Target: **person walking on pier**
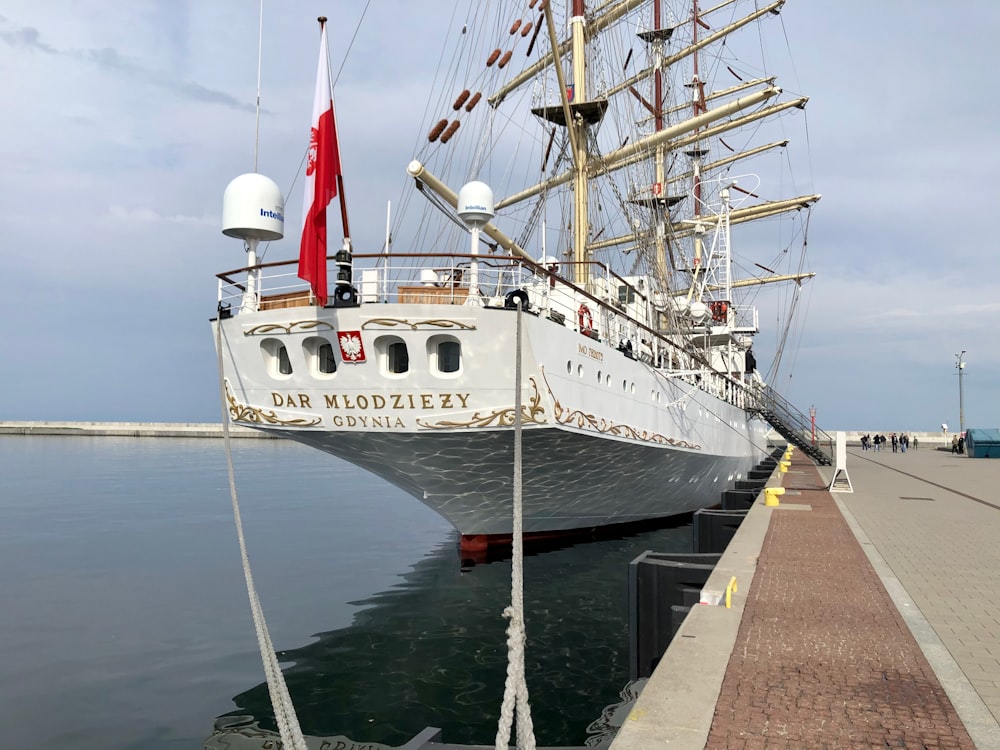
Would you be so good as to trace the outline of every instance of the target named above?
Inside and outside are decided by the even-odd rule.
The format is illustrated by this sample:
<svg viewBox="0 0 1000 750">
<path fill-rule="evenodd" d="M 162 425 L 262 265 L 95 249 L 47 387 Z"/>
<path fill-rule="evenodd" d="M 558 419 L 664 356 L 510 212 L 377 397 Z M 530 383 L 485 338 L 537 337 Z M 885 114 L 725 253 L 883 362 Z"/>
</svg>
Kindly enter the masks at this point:
<svg viewBox="0 0 1000 750">
<path fill-rule="evenodd" d="M 957 455 L 958 451 L 958 436 L 954 434 L 951 443 L 952 449 L 952 453 Z"/>
<path fill-rule="evenodd" d="M 894 431 L 891 435 L 892 452 L 895 453 L 897 452 L 898 444 L 898 440 L 897 436 Z"/>
<path fill-rule="evenodd" d="M 915 435 L 913 438 L 913 449 L 916 451 L 918 448 L 919 440 L 918 442 L 918 437 Z"/>
</svg>

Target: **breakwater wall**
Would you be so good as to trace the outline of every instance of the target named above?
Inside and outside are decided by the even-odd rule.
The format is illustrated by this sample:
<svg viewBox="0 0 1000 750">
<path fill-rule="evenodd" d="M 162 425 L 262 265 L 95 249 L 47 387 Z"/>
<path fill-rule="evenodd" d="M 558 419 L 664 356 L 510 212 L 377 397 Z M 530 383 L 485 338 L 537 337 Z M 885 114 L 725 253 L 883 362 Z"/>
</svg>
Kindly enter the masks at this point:
<svg viewBox="0 0 1000 750">
<path fill-rule="evenodd" d="M 49 436 L 89 436 L 146 437 L 219 438 L 223 436 L 222 423 L 117 422 L 77 421 L 0 421 L 0 435 Z M 233 438 L 276 439 L 271 435 L 248 427 L 232 425 L 229 432 Z"/>
<path fill-rule="evenodd" d="M 958 430 L 950 430 L 946 433 L 939 431 L 902 431 L 896 430 L 897 435 L 907 434 L 910 438 L 910 445 L 912 450 L 914 437 L 918 440 L 918 445 L 933 448 L 945 446 L 950 448 L 952 437 L 959 434 Z M 854 431 L 845 431 L 847 445 L 856 447 L 861 445 L 861 437 L 866 434 L 873 437 L 877 434 L 883 435 L 889 440 L 894 431 L 882 431 L 876 430 Z M 780 434 L 773 430 L 769 434 L 769 441 L 773 444 L 785 444 L 785 440 Z M 835 436 L 837 430 L 826 430 L 828 435 Z M 887 442 L 887 448 L 891 451 L 891 445 Z"/>
</svg>

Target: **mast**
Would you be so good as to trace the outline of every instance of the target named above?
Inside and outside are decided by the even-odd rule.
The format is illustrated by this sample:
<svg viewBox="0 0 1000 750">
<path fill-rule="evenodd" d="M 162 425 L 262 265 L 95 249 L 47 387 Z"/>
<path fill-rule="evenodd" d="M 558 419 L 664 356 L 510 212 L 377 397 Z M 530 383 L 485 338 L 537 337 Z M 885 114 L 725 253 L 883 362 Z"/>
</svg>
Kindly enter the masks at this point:
<svg viewBox="0 0 1000 750">
<path fill-rule="evenodd" d="M 654 117 L 654 131 L 658 132 L 664 129 L 664 102 L 662 69 L 664 54 L 664 43 L 672 35 L 672 30 L 662 30 L 661 0 L 655 0 L 653 7 L 653 31 L 650 39 L 653 45 L 654 89 L 653 113 Z M 667 260 L 667 239 L 664 229 L 667 219 L 666 207 L 661 208 L 658 201 L 655 209 L 658 213 L 655 217 L 656 229 L 654 243 L 654 267 L 656 276 L 665 286 L 669 286 L 669 280 Z M 654 196 L 663 201 L 666 197 L 666 146 L 658 143 L 655 153 Z"/>
<path fill-rule="evenodd" d="M 699 26 L 702 22 L 699 16 L 698 0 L 693 0 L 692 13 L 692 21 L 693 73 L 692 80 L 689 85 L 692 91 L 692 116 L 696 117 L 706 109 L 704 98 L 704 85 L 699 76 L 699 61 L 698 30 Z M 687 154 L 691 158 L 693 178 L 693 212 L 694 220 L 697 224 L 701 215 L 701 177 L 702 157 L 708 152 L 701 145 L 699 135 L 700 128 L 695 130 L 695 142 Z M 700 269 L 703 251 L 701 234 L 696 232 L 694 238 L 694 255 L 693 262 L 695 277 Z"/>
<path fill-rule="evenodd" d="M 589 255 L 587 251 L 587 242 L 589 235 L 589 192 L 587 168 L 587 140 L 586 125 L 582 118 L 574 118 L 573 123 L 567 123 L 570 130 L 575 131 L 574 148 L 575 173 L 573 247 L 574 272 L 573 277 L 576 284 L 585 288 L 589 280 Z M 572 98 L 576 101 L 585 102 L 589 100 L 586 88 L 585 11 L 584 0 L 572 0 L 572 15 L 570 19 L 573 86 Z"/>
</svg>

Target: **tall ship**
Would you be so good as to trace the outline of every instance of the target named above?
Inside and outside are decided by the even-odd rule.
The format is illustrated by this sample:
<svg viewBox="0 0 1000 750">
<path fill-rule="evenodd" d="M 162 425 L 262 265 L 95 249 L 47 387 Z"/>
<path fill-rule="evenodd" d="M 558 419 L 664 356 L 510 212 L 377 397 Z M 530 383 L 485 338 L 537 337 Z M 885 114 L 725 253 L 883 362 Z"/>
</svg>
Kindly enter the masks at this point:
<svg viewBox="0 0 1000 750">
<path fill-rule="evenodd" d="M 769 426 L 760 413 L 768 388 L 753 346 L 762 318 L 755 303 L 775 283 L 793 301 L 808 274 L 800 260 L 814 194 L 783 196 L 755 168 L 778 169 L 789 139 L 767 135 L 790 129 L 807 99 L 786 95 L 763 66 L 762 26 L 778 24 L 783 4 L 723 0 L 709 9 L 692 0 L 523 0 L 459 5 L 468 16 L 450 24 L 418 151 L 405 169 L 410 185 L 402 211 L 388 220 L 384 246 L 356 248 L 350 236 L 323 28 L 298 258 L 262 263 L 258 246 L 284 235 L 284 197 L 273 181 L 255 172 L 236 178 L 225 191 L 222 232 L 245 243 L 246 267 L 219 274 L 218 315 L 213 321 L 228 415 L 233 423 L 251 426 L 333 454 L 389 481 L 446 518 L 461 534 L 463 550 L 476 550 L 511 537 L 515 430 L 520 437 L 524 533 L 546 536 L 660 519 L 712 505 L 766 455 Z M 787 325 L 769 338 L 777 354 Z"/>
</svg>

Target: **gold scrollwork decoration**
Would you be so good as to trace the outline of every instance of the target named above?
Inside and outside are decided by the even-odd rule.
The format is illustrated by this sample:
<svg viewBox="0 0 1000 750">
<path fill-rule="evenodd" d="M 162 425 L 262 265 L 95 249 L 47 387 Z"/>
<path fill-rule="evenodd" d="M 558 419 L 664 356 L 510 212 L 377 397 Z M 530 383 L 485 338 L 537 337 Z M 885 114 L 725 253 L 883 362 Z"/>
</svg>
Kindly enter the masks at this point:
<svg viewBox="0 0 1000 750">
<path fill-rule="evenodd" d="M 361 326 L 362 330 L 377 327 L 384 328 L 407 327 L 411 330 L 419 330 L 423 328 L 432 328 L 445 329 L 454 328 L 468 330 L 476 330 L 475 324 L 449 319 L 429 319 L 412 321 L 407 319 L 385 318 L 373 318 L 363 322 Z"/>
<path fill-rule="evenodd" d="M 438 429 L 468 427 L 508 427 L 514 425 L 516 414 L 515 408 L 511 406 L 498 409 L 485 413 L 475 412 L 469 420 L 463 421 L 444 420 L 435 422 L 430 422 L 420 419 L 415 420 L 419 426 L 426 429 Z M 521 419 L 522 423 L 546 424 L 545 410 L 535 377 L 528 378 L 534 393 L 527 404 L 522 404 L 521 411 Z"/>
<path fill-rule="evenodd" d="M 586 413 L 577 409 L 572 410 L 562 406 L 557 397 L 553 394 L 550 386 L 545 379 L 545 385 L 553 402 L 554 419 L 560 424 L 576 426 L 577 428 L 593 430 L 600 433 L 644 442 L 696 450 L 702 450 L 702 446 L 680 439 L 668 437 L 661 434 L 645 430 L 638 429 L 629 425 L 619 424 L 605 418 Z M 544 367 L 542 374 L 544 380 Z"/>
<path fill-rule="evenodd" d="M 303 321 L 294 321 L 288 324 L 268 323 L 258 325 L 244 331 L 244 336 L 260 335 L 282 331 L 287 334 L 291 334 L 295 330 L 305 331 L 325 329 L 331 331 L 336 330 L 333 325 L 324 321 L 312 320 L 305 320 Z"/>
<path fill-rule="evenodd" d="M 240 403 L 236 398 L 227 379 L 225 383 L 229 414 L 233 421 L 255 424 L 263 424 L 304 427 L 310 427 L 318 425 L 322 422 L 322 418 L 318 416 L 311 419 L 302 418 L 286 419 L 280 418 L 275 411 L 263 409 Z"/>
</svg>

